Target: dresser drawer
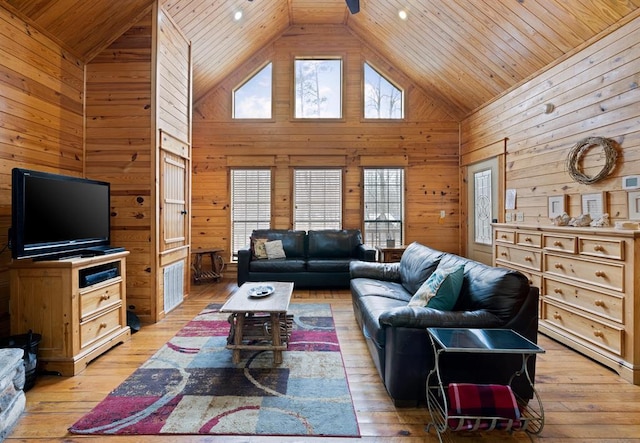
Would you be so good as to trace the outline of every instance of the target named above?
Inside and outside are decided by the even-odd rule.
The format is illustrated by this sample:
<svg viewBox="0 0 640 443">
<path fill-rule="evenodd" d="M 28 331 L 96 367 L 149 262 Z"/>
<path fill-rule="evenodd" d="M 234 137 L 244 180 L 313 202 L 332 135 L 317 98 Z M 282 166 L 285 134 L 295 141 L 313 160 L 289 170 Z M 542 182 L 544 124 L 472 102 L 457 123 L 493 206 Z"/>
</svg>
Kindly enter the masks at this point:
<svg viewBox="0 0 640 443">
<path fill-rule="evenodd" d="M 516 232 L 515 244 L 537 248 L 541 248 L 542 240 L 542 234 L 537 232 Z"/>
<path fill-rule="evenodd" d="M 81 323 L 80 326 L 80 346 L 83 348 L 90 345 L 104 336 L 113 331 L 120 329 L 122 324 L 125 324 L 125 319 L 121 319 L 120 302 L 118 305 L 109 310 L 97 317 Z"/>
<path fill-rule="evenodd" d="M 544 259 L 544 271 L 550 274 L 557 275 L 578 281 L 592 284 L 617 291 L 624 292 L 624 265 L 621 263 L 610 263 L 576 258 L 547 253 Z"/>
<path fill-rule="evenodd" d="M 609 258 L 619 260 L 624 260 L 624 240 L 579 237 L 578 241 L 579 253 L 581 255 Z"/>
<path fill-rule="evenodd" d="M 548 250 L 566 252 L 574 254 L 577 252 L 576 244 L 577 240 L 575 236 L 568 235 L 548 234 L 544 234 L 543 239 L 543 249 Z"/>
<path fill-rule="evenodd" d="M 580 308 L 590 312 L 610 319 L 617 322 L 623 323 L 623 312 L 624 298 L 620 295 L 614 295 L 595 291 L 577 286 L 550 278 L 544 278 L 544 293 L 546 298 L 554 300 Z"/>
<path fill-rule="evenodd" d="M 81 291 L 80 296 L 80 305 L 81 319 L 83 319 L 94 314 L 99 311 L 120 303 L 121 297 L 121 278 L 117 282 L 84 292 Z"/>
<path fill-rule="evenodd" d="M 578 311 L 544 299 L 543 304 L 543 310 L 541 319 L 599 347 L 605 349 L 618 355 L 622 355 L 622 351 L 624 331 L 623 327 L 616 327 L 583 315 Z"/>
<path fill-rule="evenodd" d="M 515 232 L 511 230 L 509 230 L 495 229 L 494 234 L 495 234 L 495 238 L 494 239 L 496 242 L 513 244 L 515 241 Z"/>
<path fill-rule="evenodd" d="M 542 257 L 541 251 L 534 251 L 526 249 L 497 245 L 496 248 L 496 261 L 500 260 L 501 261 L 510 263 L 520 267 L 536 271 L 541 271 Z"/>
</svg>

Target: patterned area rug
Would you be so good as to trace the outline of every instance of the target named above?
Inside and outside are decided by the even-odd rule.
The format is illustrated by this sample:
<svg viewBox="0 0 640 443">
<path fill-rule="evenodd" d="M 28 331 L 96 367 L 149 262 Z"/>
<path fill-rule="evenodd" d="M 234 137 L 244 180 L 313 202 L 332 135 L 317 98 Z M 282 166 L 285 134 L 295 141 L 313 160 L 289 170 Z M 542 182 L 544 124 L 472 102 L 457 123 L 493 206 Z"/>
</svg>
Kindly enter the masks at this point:
<svg viewBox="0 0 640 443">
<path fill-rule="evenodd" d="M 240 364 L 232 364 L 232 351 L 225 349 L 229 327 L 227 315 L 218 312 L 220 305 L 212 304 L 204 310 L 89 413 L 68 429 L 71 433 L 85 434 L 148 435 L 163 434 L 359 436 L 359 430 L 338 342 L 330 306 L 325 304 L 292 304 L 290 310 L 295 316 L 288 350 L 283 352 L 283 364 L 273 366 L 273 353 L 262 351 L 242 351 Z"/>
</svg>

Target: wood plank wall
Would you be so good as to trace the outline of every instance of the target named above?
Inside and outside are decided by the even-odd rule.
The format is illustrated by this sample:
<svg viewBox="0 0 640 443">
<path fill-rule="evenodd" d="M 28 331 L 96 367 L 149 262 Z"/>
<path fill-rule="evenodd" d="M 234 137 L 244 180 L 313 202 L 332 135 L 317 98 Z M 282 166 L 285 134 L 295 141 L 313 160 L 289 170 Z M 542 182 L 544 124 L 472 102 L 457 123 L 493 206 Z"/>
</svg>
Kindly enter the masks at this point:
<svg viewBox="0 0 640 443">
<path fill-rule="evenodd" d="M 621 177 L 640 172 L 640 49 L 640 14 L 635 13 L 630 22 L 565 60 L 558 63 L 545 72 L 475 112 L 461 123 L 461 153 L 482 157 L 480 149 L 495 140 L 507 137 L 506 186 L 517 190 L 517 210 L 509 212 L 523 212 L 525 224 L 548 225 L 548 196 L 568 195 L 568 215 L 575 216 L 582 214 L 581 195 L 605 191 L 609 202 L 608 211 L 613 221 L 628 219 L 627 192 L 621 188 Z M 567 153 L 578 141 L 591 136 L 605 137 L 617 141 L 619 157 L 615 168 L 609 177 L 592 185 L 581 184 L 572 180 L 565 167 Z M 590 176 L 597 174 L 604 166 L 603 149 L 593 148 L 584 158 L 583 171 Z M 544 114 L 544 106 L 547 102 L 556 106 L 551 114 Z"/>
<path fill-rule="evenodd" d="M 6 248 L 7 240 L 6 234 L 11 223 L 11 170 L 15 167 L 20 167 L 77 176 L 83 176 L 83 106 L 84 64 L 29 24 L 0 6 L 0 231 L 2 239 L 0 245 L 0 338 L 9 334 L 8 307 L 9 302 L 8 267 L 11 252 Z"/>
<path fill-rule="evenodd" d="M 291 169 L 296 166 L 311 167 L 344 167 L 343 228 L 362 228 L 361 191 L 361 166 L 406 166 L 406 242 L 417 241 L 451 252 L 459 252 L 459 209 L 458 158 L 459 124 L 442 109 L 438 102 L 416 87 L 403 74 L 384 60 L 342 26 L 317 26 L 292 27 L 274 42 L 260 51 L 194 106 L 193 150 L 192 243 L 194 248 L 219 247 L 230 253 L 230 238 L 229 166 L 248 167 L 267 166 L 273 168 L 274 190 L 272 213 L 272 228 L 292 228 L 291 187 Z M 339 56 L 343 58 L 344 86 L 344 118 L 340 121 L 294 121 L 291 117 L 292 69 L 295 56 Z M 406 117 L 404 121 L 362 121 L 362 65 L 366 60 L 405 89 Z M 274 118 L 270 121 L 232 121 L 231 116 L 231 98 L 233 89 L 268 61 L 273 61 L 273 84 Z M 440 210 L 446 211 L 446 217 L 439 223 Z"/>
<path fill-rule="evenodd" d="M 112 244 L 126 248 L 130 253 L 127 259 L 127 305 L 144 321 L 153 321 L 156 305 L 155 278 L 156 274 L 154 229 L 155 225 L 155 158 L 153 151 L 155 136 L 152 125 L 154 117 L 153 76 L 153 21 L 155 20 L 151 8 L 147 15 L 96 57 L 87 65 L 86 146 L 87 162 L 86 166 L 87 176 L 111 182 L 112 226 Z"/>
</svg>

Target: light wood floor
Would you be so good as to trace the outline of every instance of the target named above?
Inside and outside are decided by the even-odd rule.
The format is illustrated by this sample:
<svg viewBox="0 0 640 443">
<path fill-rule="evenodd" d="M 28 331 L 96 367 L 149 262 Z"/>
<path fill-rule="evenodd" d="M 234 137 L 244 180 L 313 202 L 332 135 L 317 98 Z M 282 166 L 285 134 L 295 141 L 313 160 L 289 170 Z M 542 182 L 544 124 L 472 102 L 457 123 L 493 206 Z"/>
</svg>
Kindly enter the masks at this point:
<svg viewBox="0 0 640 443">
<path fill-rule="evenodd" d="M 223 301 L 236 286 L 232 281 L 219 283 L 194 285 L 189 298 L 159 323 L 143 327 L 129 342 L 118 346 L 94 361 L 81 373 L 73 377 L 40 376 L 34 388 L 27 393 L 27 407 L 17 426 L 6 441 L 12 443 L 20 441 L 37 442 L 51 441 L 80 442 L 98 441 L 121 442 L 276 442 L 325 441 L 336 442 L 437 442 L 434 431 L 427 435 L 424 427 L 429 415 L 425 408 L 397 409 L 389 399 L 376 372 L 353 316 L 349 291 L 317 291 L 295 290 L 293 302 L 324 302 L 331 303 L 362 437 L 358 439 L 286 438 L 278 437 L 144 436 L 126 437 L 82 436 L 68 433 L 67 428 L 99 402 L 210 302 Z M 629 384 L 610 370 L 541 335 L 538 342 L 547 352 L 538 356 L 536 386 L 544 404 L 547 423 L 537 441 L 578 443 L 589 442 L 640 442 L 640 387 Z M 492 432 L 479 435 L 456 434 L 452 441 L 469 442 L 505 442 L 530 441 L 523 433 Z"/>
</svg>

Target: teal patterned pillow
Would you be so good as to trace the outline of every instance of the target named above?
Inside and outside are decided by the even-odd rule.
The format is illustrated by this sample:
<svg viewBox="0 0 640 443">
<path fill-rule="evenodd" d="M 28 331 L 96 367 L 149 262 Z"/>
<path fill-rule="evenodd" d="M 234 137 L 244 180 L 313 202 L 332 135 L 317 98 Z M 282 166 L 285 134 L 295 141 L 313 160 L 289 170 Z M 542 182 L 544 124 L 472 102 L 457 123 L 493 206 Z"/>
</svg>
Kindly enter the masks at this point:
<svg viewBox="0 0 640 443">
<path fill-rule="evenodd" d="M 453 309 L 458 298 L 462 285 L 464 274 L 464 265 L 460 265 L 449 268 L 442 268 L 438 267 L 434 273 L 426 280 L 413 296 L 408 305 L 416 307 L 428 307 L 443 311 L 449 311 Z"/>
</svg>

